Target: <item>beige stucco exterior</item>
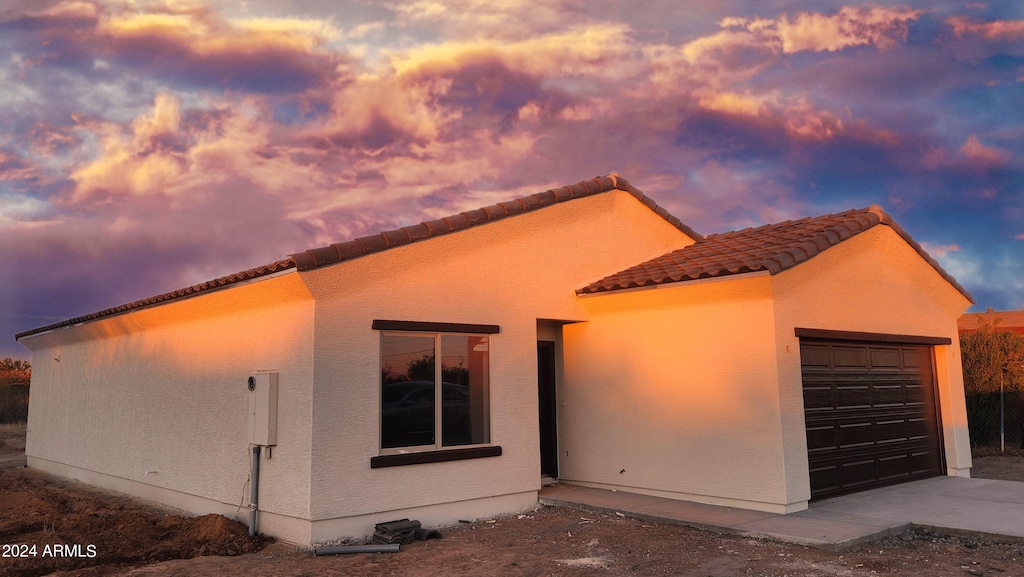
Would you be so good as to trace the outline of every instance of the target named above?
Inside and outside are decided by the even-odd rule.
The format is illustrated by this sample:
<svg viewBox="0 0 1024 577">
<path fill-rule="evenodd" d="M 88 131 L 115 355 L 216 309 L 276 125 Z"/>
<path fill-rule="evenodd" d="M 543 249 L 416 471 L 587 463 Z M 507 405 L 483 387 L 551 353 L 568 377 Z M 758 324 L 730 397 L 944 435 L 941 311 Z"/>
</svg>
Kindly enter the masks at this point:
<svg viewBox="0 0 1024 577">
<path fill-rule="evenodd" d="M 934 348 L 948 474 L 967 475 L 971 464 L 955 321 L 971 303 L 888 226 L 876 226 L 804 263 L 773 276 L 763 273 L 662 285 L 656 288 L 606 293 L 580 299 L 590 320 L 564 327 L 565 375 L 559 391 L 560 478 L 569 482 L 781 513 L 805 509 L 810 495 L 797 328 L 805 328 L 950 338 L 953 344 Z"/>
<path fill-rule="evenodd" d="M 454 507 L 436 508 L 438 503 L 480 504 L 473 518 L 499 512 L 487 501 L 496 495 L 517 496 L 522 509 L 533 505 L 540 487 L 536 363 L 539 318 L 567 322 L 586 321 L 587 313 L 574 294 L 575 288 L 636 263 L 638 258 L 651 258 L 693 241 L 626 193 L 614 192 L 572 201 L 475 228 L 303 274 L 317 303 L 314 372 L 313 492 L 310 503 L 315 539 L 342 532 L 361 534 L 378 521 L 413 515 L 424 522 L 455 522 L 460 516 Z M 490 401 L 491 443 L 504 449 L 501 457 L 371 470 L 369 460 L 379 452 L 380 372 L 380 333 L 370 329 L 373 319 L 488 324 L 500 326 L 490 345 L 491 387 Z"/>
<path fill-rule="evenodd" d="M 308 545 L 371 532 L 376 522 L 409 516 L 431 526 L 533 507 L 540 485 L 536 341 L 554 341 L 558 407 L 559 476 L 563 481 L 781 513 L 805 509 L 810 496 L 797 328 L 951 338 L 952 345 L 934 347 L 948 475 L 968 475 L 971 464 L 955 321 L 970 303 L 892 228 L 880 224 L 780 274 L 752 273 L 580 297 L 574 291 L 608 275 L 693 243 L 692 239 L 627 192 L 612 190 L 302 272 L 292 269 L 209 292 L 22 338 L 34 353 L 27 453 L 30 466 L 195 512 L 247 516 L 249 464 L 246 378 L 267 369 L 279 373 L 278 444 L 262 455 L 260 477 L 260 531 Z M 375 320 L 498 325 L 489 342 L 489 445 L 501 447 L 501 456 L 373 468 L 370 459 L 381 455 L 381 331 L 372 328 Z"/>
<path fill-rule="evenodd" d="M 933 347 L 947 471 L 952 476 L 968 476 L 972 465 L 964 393 L 957 320 L 971 304 L 967 297 L 955 289 L 889 226 L 877 226 L 843 243 L 839 244 L 807 263 L 772 277 L 776 288 L 776 326 L 780 363 L 780 393 L 789 405 L 803 405 L 799 388 L 785 387 L 784 383 L 797 383 L 800 372 L 798 348 L 792 327 L 948 338 L 952 344 Z M 797 455 L 792 443 L 786 445 L 794 453 L 786 455 L 787 466 L 793 467 L 793 482 L 807 471 L 796 466 L 807 456 Z M 798 422 L 788 422 L 789 438 L 804 437 L 802 419 Z"/>
<path fill-rule="evenodd" d="M 372 532 L 374 522 L 408 516 L 432 525 L 533 507 L 539 487 L 536 373 L 538 318 L 546 328 L 586 320 L 587 312 L 573 293 L 576 287 L 694 241 L 628 193 L 618 190 L 562 203 L 495 222 L 301 273 L 294 270 L 217 291 L 22 339 L 35 356 L 27 454 L 31 466 L 193 511 L 231 514 L 249 499 L 244 486 L 249 474 L 246 378 L 257 370 L 276 370 L 280 380 L 278 445 L 262 460 L 260 478 L 260 530 L 298 543 L 314 543 Z M 499 325 L 501 331 L 490 339 L 490 442 L 503 448 L 499 457 L 373 469 L 369 460 L 380 453 L 380 332 L 370 329 L 374 319 Z"/>
<path fill-rule="evenodd" d="M 279 443 L 261 466 L 261 509 L 266 512 L 263 527 L 301 540 L 303 520 L 309 516 L 312 370 L 314 302 L 298 274 L 293 272 L 224 290 L 34 336 L 22 341 L 33 350 L 33 376 L 26 451 L 30 466 L 200 513 L 214 512 L 232 514 L 242 505 L 241 519 L 247 518 L 245 485 L 250 471 L 246 428 L 248 403 L 246 377 L 259 370 L 276 370 L 280 373 Z"/>
</svg>

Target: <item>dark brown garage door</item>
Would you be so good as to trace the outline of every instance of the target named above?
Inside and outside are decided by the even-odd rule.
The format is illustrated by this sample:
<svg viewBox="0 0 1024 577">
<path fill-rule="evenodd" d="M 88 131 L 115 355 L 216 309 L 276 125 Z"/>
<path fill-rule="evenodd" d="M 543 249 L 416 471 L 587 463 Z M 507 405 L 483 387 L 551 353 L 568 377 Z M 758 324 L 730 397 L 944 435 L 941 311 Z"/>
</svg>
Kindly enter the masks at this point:
<svg viewBox="0 0 1024 577">
<path fill-rule="evenodd" d="M 928 346 L 801 339 L 801 360 L 810 476 L 811 498 L 816 499 L 942 474 L 941 442 L 932 365 L 932 348 Z"/>
</svg>

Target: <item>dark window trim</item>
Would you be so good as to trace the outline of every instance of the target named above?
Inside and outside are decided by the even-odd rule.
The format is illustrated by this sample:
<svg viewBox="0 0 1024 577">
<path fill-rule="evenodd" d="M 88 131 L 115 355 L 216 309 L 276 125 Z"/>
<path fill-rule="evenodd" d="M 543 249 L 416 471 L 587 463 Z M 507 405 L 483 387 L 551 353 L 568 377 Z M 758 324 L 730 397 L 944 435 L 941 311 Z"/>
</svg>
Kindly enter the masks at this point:
<svg viewBox="0 0 1024 577">
<path fill-rule="evenodd" d="M 370 468 L 380 468 L 409 465 L 452 461 L 501 456 L 503 449 L 499 446 L 488 446 L 484 447 L 473 447 L 457 449 L 435 450 L 419 452 L 375 456 L 370 459 Z"/>
<path fill-rule="evenodd" d="M 413 331 L 428 332 L 470 333 L 479 334 L 496 334 L 500 332 L 500 327 L 495 325 L 455 323 L 387 320 L 386 320 L 374 319 L 372 323 L 372 330 Z"/>
<path fill-rule="evenodd" d="M 927 345 L 949 345 L 953 343 L 950 337 L 935 337 L 878 333 L 801 328 L 797 327 L 794 334 L 799 338 L 869 342 L 876 342 L 900 344 Z"/>
</svg>

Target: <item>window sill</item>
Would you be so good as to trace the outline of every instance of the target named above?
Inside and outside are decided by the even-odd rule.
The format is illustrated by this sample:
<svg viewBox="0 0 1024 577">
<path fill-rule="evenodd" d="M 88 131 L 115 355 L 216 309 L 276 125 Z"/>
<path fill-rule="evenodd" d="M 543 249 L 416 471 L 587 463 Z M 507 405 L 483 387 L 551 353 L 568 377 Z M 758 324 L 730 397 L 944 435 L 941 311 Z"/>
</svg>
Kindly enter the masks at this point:
<svg viewBox="0 0 1024 577">
<path fill-rule="evenodd" d="M 370 468 L 380 468 L 419 464 L 462 460 L 499 456 L 503 453 L 501 446 L 487 446 L 456 449 L 438 450 L 398 454 L 382 455 L 370 458 Z"/>
</svg>

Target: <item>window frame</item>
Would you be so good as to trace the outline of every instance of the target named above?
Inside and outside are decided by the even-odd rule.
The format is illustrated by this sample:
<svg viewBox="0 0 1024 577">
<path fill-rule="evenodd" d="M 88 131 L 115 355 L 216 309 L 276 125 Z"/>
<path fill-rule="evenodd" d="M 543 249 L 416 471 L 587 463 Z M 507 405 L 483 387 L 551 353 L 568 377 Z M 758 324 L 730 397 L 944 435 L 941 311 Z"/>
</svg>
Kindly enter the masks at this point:
<svg viewBox="0 0 1024 577">
<path fill-rule="evenodd" d="M 374 320 L 371 327 L 380 332 L 378 338 L 378 374 L 380 374 L 380 362 L 384 355 L 384 336 L 432 337 L 434 341 L 434 379 L 435 385 L 434 398 L 434 444 L 383 448 L 384 432 L 383 405 L 383 382 L 379 380 L 377 386 L 378 456 L 371 458 L 371 468 L 496 456 L 501 455 L 501 447 L 492 443 L 491 428 L 490 353 L 493 337 L 487 339 L 488 349 L 486 373 L 487 391 L 486 402 L 487 442 L 470 444 L 443 446 L 443 439 L 443 388 L 441 353 L 443 338 L 447 336 L 463 336 L 467 337 L 499 334 L 500 328 L 496 325 L 487 325 L 452 323 L 435 323 L 412 321 Z"/>
</svg>

